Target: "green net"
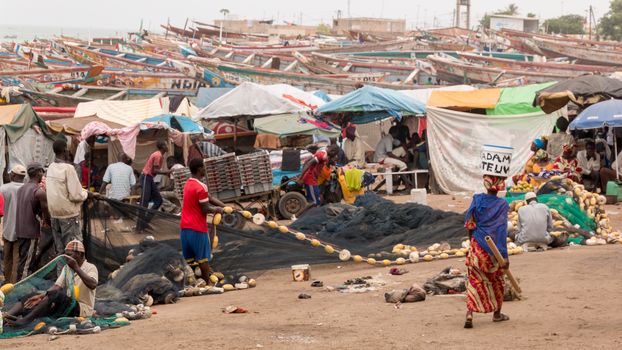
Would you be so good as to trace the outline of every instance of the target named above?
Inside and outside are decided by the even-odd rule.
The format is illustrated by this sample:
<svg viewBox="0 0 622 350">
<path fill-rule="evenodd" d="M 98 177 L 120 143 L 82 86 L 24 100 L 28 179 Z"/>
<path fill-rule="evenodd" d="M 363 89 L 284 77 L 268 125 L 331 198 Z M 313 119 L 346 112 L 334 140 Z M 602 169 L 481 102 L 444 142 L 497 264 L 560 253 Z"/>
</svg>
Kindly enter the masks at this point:
<svg viewBox="0 0 622 350">
<path fill-rule="evenodd" d="M 11 290 L 5 294 L 5 301 L 2 310 L 3 316 L 18 303 L 23 303 L 28 297 L 44 293 L 57 282 L 57 275 L 63 276 L 62 280 L 58 281 L 64 287 L 63 292 L 65 292 L 70 299 L 70 303 L 67 308 L 60 309 L 55 318 L 61 319 L 67 316 L 77 305 L 77 298 L 76 293 L 80 293 L 74 286 L 73 272 L 61 274 L 62 269 L 69 268 L 65 257 L 62 255 L 55 258 L 40 269 L 26 278 L 15 284 Z M 39 318 L 34 320 L 27 325 L 19 327 L 13 327 L 5 323 L 2 334 L 0 334 L 0 338 L 9 338 L 28 334 L 32 333 L 37 325 L 42 323 L 49 324 L 50 320 L 46 318 Z"/>
<path fill-rule="evenodd" d="M 551 209 L 554 209 L 558 211 L 560 215 L 567 219 L 572 225 L 578 225 L 583 229 L 589 231 L 594 231 L 596 228 L 596 222 L 592 219 L 590 219 L 586 212 L 582 211 L 580 207 L 573 198 L 565 195 L 553 194 L 542 194 L 537 196 L 538 202 L 545 204 Z M 517 195 L 515 194 L 505 198 L 508 203 L 518 200 L 524 200 L 525 194 Z"/>
</svg>

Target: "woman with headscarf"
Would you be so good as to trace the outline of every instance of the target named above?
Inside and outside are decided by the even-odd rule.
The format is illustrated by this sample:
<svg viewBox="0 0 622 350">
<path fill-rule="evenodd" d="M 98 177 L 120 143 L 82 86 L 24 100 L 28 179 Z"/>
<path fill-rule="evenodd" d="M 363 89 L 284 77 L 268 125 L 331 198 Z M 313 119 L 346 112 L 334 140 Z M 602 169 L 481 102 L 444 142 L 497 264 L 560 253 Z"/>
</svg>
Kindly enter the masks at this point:
<svg viewBox="0 0 622 350">
<path fill-rule="evenodd" d="M 473 313 L 488 313 L 493 312 L 493 322 L 508 321 L 509 317 L 501 313 L 504 291 L 504 269 L 509 266 L 507 247 L 507 219 L 509 206 L 506 200 L 497 197 L 498 191 L 505 189 L 505 178 L 488 175 L 484 175 L 484 186 L 488 192 L 474 195 L 472 203 L 465 216 L 465 226 L 469 233 L 470 244 L 466 260 L 467 273 L 466 300 L 467 308 L 465 328 L 473 328 Z M 486 236 L 490 236 L 501 254 L 506 259 L 502 265 L 498 263 L 485 240 Z"/>
<path fill-rule="evenodd" d="M 561 156 L 557 157 L 554 163 L 554 169 L 559 172 L 566 177 L 578 183 L 581 179 L 581 175 L 582 169 L 578 166 L 578 161 L 574 153 L 574 146 L 570 144 L 563 144 L 563 152 Z"/>
<path fill-rule="evenodd" d="M 529 159 L 525 165 L 523 171 L 519 174 L 512 177 L 513 182 L 516 183 L 527 180 L 528 175 L 533 173 L 533 166 L 537 163 L 538 159 L 536 157 L 539 151 L 546 149 L 547 144 L 545 140 L 538 138 L 533 141 L 531 145 L 530 150 L 534 153 Z"/>
</svg>

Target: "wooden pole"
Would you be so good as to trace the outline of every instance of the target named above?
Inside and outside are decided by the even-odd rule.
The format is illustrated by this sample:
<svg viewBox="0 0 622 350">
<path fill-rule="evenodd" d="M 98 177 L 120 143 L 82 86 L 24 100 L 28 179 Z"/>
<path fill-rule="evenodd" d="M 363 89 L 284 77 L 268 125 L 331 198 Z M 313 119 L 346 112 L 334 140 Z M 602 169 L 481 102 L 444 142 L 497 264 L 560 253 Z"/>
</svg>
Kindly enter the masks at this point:
<svg viewBox="0 0 622 350">
<path fill-rule="evenodd" d="M 505 260 L 497 248 L 493 240 L 490 236 L 486 236 L 485 239 L 489 247 L 492 251 L 495 258 L 500 265 L 504 264 Z M 514 289 L 518 294 L 523 293 L 517 281 L 509 269 L 504 269 L 504 272 L 507 276 L 511 284 Z"/>
</svg>

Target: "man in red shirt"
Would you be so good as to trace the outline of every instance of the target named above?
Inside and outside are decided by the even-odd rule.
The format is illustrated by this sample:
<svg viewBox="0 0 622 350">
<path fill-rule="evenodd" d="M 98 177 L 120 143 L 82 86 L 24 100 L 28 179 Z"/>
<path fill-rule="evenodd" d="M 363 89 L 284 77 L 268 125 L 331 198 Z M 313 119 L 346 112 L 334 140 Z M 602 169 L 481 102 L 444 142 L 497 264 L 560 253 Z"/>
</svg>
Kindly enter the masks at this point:
<svg viewBox="0 0 622 350">
<path fill-rule="evenodd" d="M 180 236 L 183 256 L 191 266 L 196 263 L 200 267 L 202 278 L 209 283 L 210 270 L 209 263 L 211 259 L 211 243 L 214 238 L 214 233 L 209 231 L 207 223 L 207 214 L 210 212 L 222 213 L 225 205 L 215 198 L 210 198 L 208 193 L 207 186 L 200 181 L 205 177 L 205 171 L 203 159 L 191 159 L 189 166 L 192 176 L 186 183 L 183 194 L 183 201 L 180 226 L 181 230 Z M 211 207 L 210 202 L 215 205 Z"/>
<path fill-rule="evenodd" d="M 319 206 L 321 204 L 320 191 L 318 180 L 319 175 L 329 159 L 326 151 L 320 150 L 315 152 L 314 157 L 308 160 L 304 165 L 300 176 L 301 182 L 304 186 L 308 202 L 312 203 Z"/>
<path fill-rule="evenodd" d="M 141 206 L 147 208 L 150 202 L 154 202 L 151 209 L 156 210 L 162 205 L 162 199 L 158 188 L 154 181 L 154 177 L 159 174 L 168 175 L 171 171 L 163 170 L 161 168 L 163 164 L 164 156 L 168 151 L 168 145 L 162 140 L 157 140 L 157 151 L 151 154 L 143 169 L 140 177 L 141 191 Z"/>
</svg>

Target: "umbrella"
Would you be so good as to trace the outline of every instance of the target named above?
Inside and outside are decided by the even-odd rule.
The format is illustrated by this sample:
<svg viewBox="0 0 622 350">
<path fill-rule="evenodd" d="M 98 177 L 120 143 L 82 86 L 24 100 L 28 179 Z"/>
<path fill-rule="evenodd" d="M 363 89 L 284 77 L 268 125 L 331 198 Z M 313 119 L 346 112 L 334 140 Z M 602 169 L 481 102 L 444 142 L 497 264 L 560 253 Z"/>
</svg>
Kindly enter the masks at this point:
<svg viewBox="0 0 622 350">
<path fill-rule="evenodd" d="M 573 120 L 569 126 L 570 130 L 585 129 L 592 129 L 606 127 L 622 127 L 622 100 L 616 100 L 613 99 L 594 104 L 590 106 L 583 111 Z M 614 138 L 615 155 L 618 155 L 617 146 L 617 138 Z M 616 165 L 616 171 L 619 171 Z"/>
<path fill-rule="evenodd" d="M 581 106 L 591 105 L 607 99 L 622 99 L 622 80 L 614 79 L 599 75 L 585 75 L 570 79 L 560 82 L 538 92 L 534 101 L 534 106 L 540 106 L 544 112 L 551 113 L 564 107 L 567 103 L 571 101 Z"/>
</svg>

